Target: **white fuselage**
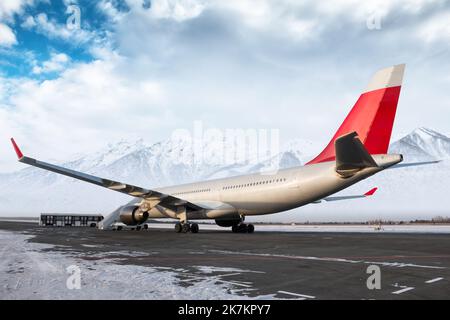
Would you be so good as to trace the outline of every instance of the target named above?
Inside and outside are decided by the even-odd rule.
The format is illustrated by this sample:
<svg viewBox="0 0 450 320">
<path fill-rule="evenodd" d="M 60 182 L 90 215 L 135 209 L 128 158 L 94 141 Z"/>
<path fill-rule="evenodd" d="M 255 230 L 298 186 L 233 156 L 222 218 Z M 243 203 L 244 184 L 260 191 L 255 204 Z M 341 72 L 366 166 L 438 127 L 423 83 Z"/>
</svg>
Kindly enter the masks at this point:
<svg viewBox="0 0 450 320">
<path fill-rule="evenodd" d="M 335 162 L 326 162 L 280 170 L 272 174 L 260 173 L 168 187 L 158 189 L 157 191 L 178 197 L 200 205 L 207 209 L 188 213 L 188 219 L 231 219 L 241 216 L 271 214 L 296 208 L 321 199 L 346 188 L 401 161 L 400 155 L 374 155 L 373 157 L 380 167 L 363 169 L 350 177 L 344 178 L 335 172 Z M 150 218 L 176 218 L 176 212 L 156 206 L 150 210 Z M 137 199 L 131 203 L 138 203 Z"/>
</svg>

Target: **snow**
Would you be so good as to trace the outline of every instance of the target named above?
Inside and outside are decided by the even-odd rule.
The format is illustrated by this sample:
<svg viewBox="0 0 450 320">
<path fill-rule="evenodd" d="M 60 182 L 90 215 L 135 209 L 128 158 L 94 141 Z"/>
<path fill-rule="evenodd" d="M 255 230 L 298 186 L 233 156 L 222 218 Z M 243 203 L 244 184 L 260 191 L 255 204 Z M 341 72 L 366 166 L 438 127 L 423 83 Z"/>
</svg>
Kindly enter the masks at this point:
<svg viewBox="0 0 450 320">
<path fill-rule="evenodd" d="M 312 232 L 325 233 L 327 232 L 334 233 L 397 233 L 450 234 L 450 224 L 410 224 L 394 225 L 382 224 L 381 226 L 377 224 L 371 224 L 367 225 L 357 224 L 352 225 L 346 224 L 315 224 L 311 223 L 306 225 L 286 224 L 257 224 L 255 228 L 257 232 Z M 230 228 L 224 228 L 212 223 L 203 223 L 199 222 L 200 230 L 219 231 L 229 231 Z M 163 223 L 153 222 L 148 224 L 150 229 L 174 229 L 174 223 Z M 134 257 L 144 256 L 152 253 L 144 252 L 129 252 L 122 251 L 118 252 L 109 252 L 108 254 L 115 253 L 113 254 Z M 0 218 L 0 221 L 20 222 L 29 223 L 38 223 L 38 220 L 4 219 Z M 86 247 L 101 247 L 101 245 L 96 245 L 82 244 Z M 249 223 L 256 218 L 249 217 L 247 222 Z M 202 254 L 202 252 L 195 252 L 195 254 Z"/>
<path fill-rule="evenodd" d="M 287 149 L 274 156 L 268 156 L 256 162 L 229 163 L 222 161 L 220 155 L 223 151 L 224 145 L 216 141 L 205 141 L 201 147 L 207 154 L 198 164 L 195 158 L 194 145 L 181 138 L 172 138 L 152 145 L 147 145 L 143 140 L 131 141 L 121 141 L 116 144 L 110 144 L 107 148 L 91 155 L 77 155 L 73 161 L 59 164 L 64 167 L 139 186 L 156 188 L 160 186 L 185 183 L 253 172 L 276 166 L 285 167 L 300 165 L 303 161 L 299 158 L 302 154 L 300 150 L 292 150 L 291 144 Z M 6 174 L 0 174 L 0 214 L 7 215 L 37 215 L 42 212 L 57 212 L 108 213 L 131 199 L 131 197 L 46 171 L 36 168 L 27 168 L 18 172 Z"/>
<path fill-rule="evenodd" d="M 378 225 L 331 225 L 309 224 L 311 225 L 256 225 L 255 228 L 256 232 L 298 232 L 339 233 L 422 233 L 445 234 L 450 234 L 450 225 L 427 225 L 423 224 L 405 225 L 381 225 L 381 230 Z M 200 231 L 205 230 L 211 231 L 214 230 L 229 230 L 213 224 L 200 224 Z M 173 225 L 165 223 L 151 223 L 148 228 L 156 228 L 173 229 Z"/>
<path fill-rule="evenodd" d="M 390 153 L 404 153 L 405 163 L 425 160 L 444 159 L 441 163 L 433 165 L 387 170 L 342 192 L 341 195 L 358 194 L 364 193 L 374 187 L 380 187 L 374 197 L 358 200 L 310 205 L 285 213 L 260 217 L 258 221 L 293 222 L 320 221 L 365 221 L 374 219 L 399 220 L 429 219 L 439 215 L 448 216 L 450 181 L 450 139 L 442 134 L 427 128 L 419 128 L 390 145 Z M 218 178 L 264 170 L 278 166 L 281 168 L 301 165 L 313 157 L 323 147 L 301 139 L 286 142 L 279 154 L 262 159 L 255 163 L 223 163 L 219 161 L 223 143 L 219 141 L 209 140 L 203 142 L 202 149 L 208 150 L 210 156 L 200 163 L 196 163 L 193 144 L 183 137 L 172 138 L 155 144 L 147 144 L 143 140 L 131 141 L 121 141 L 91 155 L 78 155 L 74 161 L 62 163 L 63 166 L 100 176 L 148 188 Z M 35 168 L 27 168 L 17 172 L 0 175 L 0 215 L 37 216 L 42 212 L 85 213 L 108 214 L 131 199 L 131 197 L 96 186 Z"/>
<path fill-rule="evenodd" d="M 398 141 L 392 144 L 390 148 L 390 152 L 404 154 L 408 159 L 406 160 L 427 160 L 431 159 L 436 160 L 446 159 L 450 158 L 450 138 L 442 134 L 427 128 L 422 127 L 415 130 L 408 135 L 402 138 Z"/>
<path fill-rule="evenodd" d="M 251 299 L 248 295 L 253 289 L 251 284 L 241 284 L 237 282 L 222 280 L 220 273 L 229 272 L 246 273 L 251 271 L 232 268 L 217 268 L 206 266 L 195 266 L 199 273 L 194 273 L 186 269 L 175 269 L 167 267 L 151 267 L 117 264 L 112 259 L 86 260 L 74 253 L 64 253 L 50 251 L 53 247 L 49 245 L 28 242 L 31 236 L 0 230 L 0 240 L 2 247 L 0 254 L 0 299 L 125 299 L 129 300 L 166 299 Z M 71 275 L 66 269 L 71 266 L 75 266 L 81 269 L 81 288 L 69 290 L 66 284 Z M 252 297 L 252 299 L 265 299 L 274 298 L 274 295 Z"/>
<path fill-rule="evenodd" d="M 234 273 L 238 273 L 247 272 L 245 273 L 251 272 L 256 273 L 260 273 L 260 272 L 248 270 L 243 270 L 236 268 L 215 267 L 212 266 L 193 266 L 201 272 L 207 274 L 215 273 L 219 272 Z"/>
</svg>

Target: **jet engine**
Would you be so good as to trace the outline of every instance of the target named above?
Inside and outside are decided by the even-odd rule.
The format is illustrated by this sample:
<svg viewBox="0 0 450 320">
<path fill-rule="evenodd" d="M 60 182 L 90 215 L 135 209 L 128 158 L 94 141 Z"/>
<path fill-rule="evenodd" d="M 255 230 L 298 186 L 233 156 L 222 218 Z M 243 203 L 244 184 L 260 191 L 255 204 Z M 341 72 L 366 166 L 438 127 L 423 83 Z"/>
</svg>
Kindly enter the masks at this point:
<svg viewBox="0 0 450 320">
<path fill-rule="evenodd" d="M 120 216 L 120 221 L 125 224 L 128 225 L 137 225 L 143 223 L 148 219 L 149 215 L 149 213 L 145 211 L 145 212 L 141 211 L 138 206 L 126 206 L 121 209 Z"/>
</svg>

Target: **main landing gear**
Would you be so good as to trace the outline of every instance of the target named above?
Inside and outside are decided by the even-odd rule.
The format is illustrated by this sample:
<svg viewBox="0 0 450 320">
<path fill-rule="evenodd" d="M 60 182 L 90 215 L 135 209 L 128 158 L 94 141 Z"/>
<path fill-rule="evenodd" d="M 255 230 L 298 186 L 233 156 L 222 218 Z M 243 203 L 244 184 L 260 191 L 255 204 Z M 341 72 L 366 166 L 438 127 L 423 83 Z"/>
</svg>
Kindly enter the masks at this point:
<svg viewBox="0 0 450 320">
<path fill-rule="evenodd" d="M 179 222 L 175 224 L 175 231 L 178 233 L 189 233 L 187 232 L 198 233 L 199 231 L 199 227 L 197 223 L 191 223 L 193 224 L 187 223 L 181 223 Z"/>
<path fill-rule="evenodd" d="M 232 227 L 232 232 L 235 233 L 252 233 L 256 230 L 255 229 L 254 225 L 250 224 L 241 223 L 233 226 Z"/>
</svg>

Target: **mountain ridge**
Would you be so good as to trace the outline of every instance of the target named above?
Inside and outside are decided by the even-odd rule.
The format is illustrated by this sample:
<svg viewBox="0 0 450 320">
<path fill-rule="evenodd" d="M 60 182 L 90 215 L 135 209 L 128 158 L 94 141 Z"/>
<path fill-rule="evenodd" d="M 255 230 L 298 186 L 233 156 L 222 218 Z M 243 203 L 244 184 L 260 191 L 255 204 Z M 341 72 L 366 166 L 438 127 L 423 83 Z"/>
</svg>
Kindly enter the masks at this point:
<svg viewBox="0 0 450 320">
<path fill-rule="evenodd" d="M 301 140 L 288 142 L 277 154 L 248 159 L 238 163 L 221 163 L 225 145 L 208 141 L 202 146 L 206 153 L 200 162 L 196 162 L 194 148 L 182 139 L 169 139 L 153 144 L 147 144 L 141 139 L 133 141 L 120 141 L 115 144 L 110 144 L 98 152 L 90 155 L 79 155 L 72 161 L 61 163 L 62 166 L 100 176 L 148 188 L 220 178 L 236 175 L 269 170 L 277 167 L 284 168 L 301 165 L 313 157 L 311 142 Z M 0 188 L 4 201 L 0 201 L 0 214 L 20 214 L 50 211 L 108 212 L 131 198 L 117 193 L 36 168 L 26 168 L 13 173 L 0 174 Z M 409 134 L 391 144 L 389 152 L 405 154 L 405 162 L 450 159 L 450 137 L 424 127 L 416 129 Z M 393 176 L 402 176 L 402 172 L 389 175 L 381 174 L 391 186 L 397 183 Z M 426 171 L 418 171 L 414 168 L 409 170 L 418 180 Z M 437 171 L 434 167 L 430 170 Z"/>
</svg>

